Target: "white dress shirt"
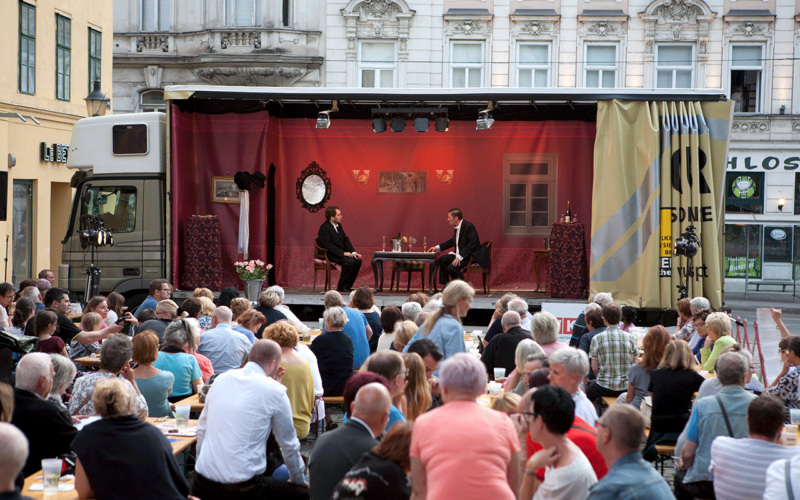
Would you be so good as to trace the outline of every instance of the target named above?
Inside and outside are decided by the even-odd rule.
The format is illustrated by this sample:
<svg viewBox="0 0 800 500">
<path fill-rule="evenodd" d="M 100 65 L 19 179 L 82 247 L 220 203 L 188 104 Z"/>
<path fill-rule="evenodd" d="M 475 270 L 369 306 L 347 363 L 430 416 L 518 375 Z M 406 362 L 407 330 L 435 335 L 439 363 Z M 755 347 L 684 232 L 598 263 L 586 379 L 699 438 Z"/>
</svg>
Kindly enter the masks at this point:
<svg viewBox="0 0 800 500">
<path fill-rule="evenodd" d="M 460 253 L 459 248 L 458 242 L 460 234 L 460 229 L 463 223 L 463 219 L 455 228 L 454 251 L 449 252 L 449 254 L 454 254 L 460 260 L 462 260 Z M 436 251 L 441 251 L 440 245 L 436 245 Z"/>
<path fill-rule="evenodd" d="M 278 305 L 273 308 L 283 313 L 291 324 L 298 330 L 298 332 L 304 335 L 308 335 L 310 332 L 310 328 L 297 318 L 297 316 L 291 311 L 289 307 L 283 304 Z"/>
<path fill-rule="evenodd" d="M 268 376 L 260 366 L 253 362 L 249 362 L 242 368 L 229 371 L 217 377 L 210 389 L 197 428 L 197 472 L 210 480 L 225 484 L 240 483 L 264 473 L 267 465 L 266 444 L 270 431 L 274 432 L 290 474 L 290 481 L 297 484 L 303 484 L 304 463 L 300 453 L 300 443 L 293 425 L 292 411 L 285 386 Z"/>
</svg>

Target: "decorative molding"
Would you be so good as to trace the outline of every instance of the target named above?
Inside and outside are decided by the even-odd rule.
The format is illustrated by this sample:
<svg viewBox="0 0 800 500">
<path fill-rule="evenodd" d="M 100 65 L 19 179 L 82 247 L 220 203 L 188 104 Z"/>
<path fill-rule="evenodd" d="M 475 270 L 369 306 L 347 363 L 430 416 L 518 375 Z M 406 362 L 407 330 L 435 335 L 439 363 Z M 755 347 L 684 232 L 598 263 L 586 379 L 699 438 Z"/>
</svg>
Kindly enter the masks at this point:
<svg viewBox="0 0 800 500">
<path fill-rule="evenodd" d="M 347 43 L 347 56 L 349 60 L 355 60 L 357 49 L 357 40 L 361 38 L 374 38 L 395 39 L 399 41 L 399 56 L 400 60 L 406 60 L 408 56 L 407 42 L 410 29 L 410 22 L 415 14 L 414 10 L 410 9 L 405 0 L 350 0 L 346 7 L 340 11 L 345 20 L 345 24 Z"/>
<path fill-rule="evenodd" d="M 747 37 L 751 37 L 755 34 L 760 34 L 766 31 L 767 27 L 762 24 L 757 24 L 751 21 L 748 21 L 741 24 L 737 25 L 732 28 L 732 34 L 739 34 Z"/>
<path fill-rule="evenodd" d="M 586 31 L 589 33 L 594 34 L 600 36 L 605 36 L 611 33 L 614 33 L 616 28 L 619 27 L 605 21 L 601 21 L 593 24 L 588 27 Z"/>
<path fill-rule="evenodd" d="M 288 67 L 231 67 L 225 66 L 223 67 L 206 67 L 194 69 L 194 74 L 199 78 L 207 82 L 218 85 L 267 86 L 291 86 L 309 72 L 308 68 Z"/>
<path fill-rule="evenodd" d="M 546 34 L 553 31 L 553 23 L 546 23 L 538 20 L 536 21 L 530 21 L 526 23 L 519 29 L 519 33 L 528 35 L 533 36 L 537 36 L 541 35 Z"/>
<path fill-rule="evenodd" d="M 230 47 L 236 47 L 251 46 L 256 49 L 261 49 L 261 33 L 257 32 L 239 32 L 233 31 L 231 32 L 224 32 L 220 33 L 220 45 L 221 49 L 227 49 Z"/>
<path fill-rule="evenodd" d="M 366 184 L 369 180 L 370 170 L 353 170 L 353 176 L 355 181 L 360 184 Z"/>
<path fill-rule="evenodd" d="M 618 40 L 626 35 L 628 31 L 623 28 L 623 24 L 627 20 L 619 18 L 616 19 L 612 18 L 600 20 L 596 18 L 579 17 L 578 21 L 583 25 L 578 31 L 579 36 L 596 40 L 602 38 L 610 37 Z"/>
<path fill-rule="evenodd" d="M 744 121 L 739 121 L 733 120 L 731 129 L 732 133 L 766 133 L 770 131 L 770 125 L 769 121 L 758 121 L 754 120 Z"/>
<path fill-rule="evenodd" d="M 792 124 L 792 128 L 793 132 L 800 132 L 800 121 L 793 121 Z"/>
<path fill-rule="evenodd" d="M 405 0 L 350 0 L 346 7 L 340 10 L 345 18 L 355 17 L 358 22 L 386 21 L 391 22 L 397 22 L 399 18 L 404 16 L 412 17 L 416 11 L 410 9 Z"/>
<path fill-rule="evenodd" d="M 169 49 L 168 36 L 164 35 L 147 35 L 145 36 L 138 36 L 136 40 L 136 50 L 137 52 L 162 50 L 162 52 L 168 52 Z"/>
<path fill-rule="evenodd" d="M 450 184 L 453 179 L 454 170 L 436 170 L 437 178 L 441 183 L 446 184 Z"/>
<path fill-rule="evenodd" d="M 663 3 L 656 8 L 656 12 L 660 24 L 676 22 L 685 22 L 691 24 L 696 24 L 698 11 L 694 8 L 695 0 L 663 0 Z"/>
</svg>

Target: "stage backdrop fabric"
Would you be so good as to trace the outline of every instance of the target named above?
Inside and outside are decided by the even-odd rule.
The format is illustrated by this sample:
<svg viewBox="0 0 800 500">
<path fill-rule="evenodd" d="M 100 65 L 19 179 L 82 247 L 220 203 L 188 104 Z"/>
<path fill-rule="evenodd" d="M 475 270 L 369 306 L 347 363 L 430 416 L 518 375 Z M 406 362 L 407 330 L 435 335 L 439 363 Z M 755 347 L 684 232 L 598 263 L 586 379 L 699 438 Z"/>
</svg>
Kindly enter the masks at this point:
<svg viewBox="0 0 800 500">
<path fill-rule="evenodd" d="M 634 102 L 611 100 L 598 103 L 597 135 L 595 144 L 590 277 L 590 293 L 611 292 L 617 302 L 637 307 L 674 308 L 687 266 L 687 257 L 672 256 L 673 243 L 689 225 L 696 226 L 701 245 L 692 263 L 693 278 L 689 282 L 688 297 L 705 296 L 714 308 L 720 307 L 722 300 L 722 278 L 721 259 L 724 192 L 723 188 L 732 102 Z"/>
</svg>

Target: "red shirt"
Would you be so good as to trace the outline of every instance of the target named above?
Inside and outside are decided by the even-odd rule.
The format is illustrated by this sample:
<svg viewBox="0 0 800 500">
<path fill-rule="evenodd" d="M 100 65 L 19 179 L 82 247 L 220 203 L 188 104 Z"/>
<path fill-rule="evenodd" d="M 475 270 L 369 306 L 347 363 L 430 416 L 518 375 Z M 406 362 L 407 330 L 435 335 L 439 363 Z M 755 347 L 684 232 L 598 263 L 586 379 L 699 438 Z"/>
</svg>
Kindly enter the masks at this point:
<svg viewBox="0 0 800 500">
<path fill-rule="evenodd" d="M 604 477 L 608 470 L 604 458 L 597 449 L 596 444 L 596 431 L 586 422 L 575 415 L 571 429 L 566 434 L 569 439 L 580 448 L 591 464 L 597 477 L 598 481 Z M 529 458 L 537 451 L 541 450 L 544 447 L 538 443 L 533 442 L 528 434 L 526 439 L 527 443 L 527 457 Z M 545 468 L 537 470 L 537 474 L 543 482 L 545 474 Z"/>
</svg>

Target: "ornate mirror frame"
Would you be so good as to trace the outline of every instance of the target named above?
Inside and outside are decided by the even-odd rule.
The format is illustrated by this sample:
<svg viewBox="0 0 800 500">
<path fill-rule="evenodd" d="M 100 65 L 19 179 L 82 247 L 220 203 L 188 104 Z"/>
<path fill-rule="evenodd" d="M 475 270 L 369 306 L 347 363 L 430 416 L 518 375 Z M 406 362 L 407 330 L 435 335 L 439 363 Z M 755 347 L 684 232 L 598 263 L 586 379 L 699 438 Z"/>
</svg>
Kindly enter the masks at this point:
<svg viewBox="0 0 800 500">
<path fill-rule="evenodd" d="M 325 207 L 325 204 L 330 200 L 331 194 L 331 182 L 326 173 L 316 162 L 312 162 L 307 168 L 302 171 L 296 183 L 296 194 L 302 205 L 306 209 L 310 212 L 314 213 Z M 309 190 L 313 189 L 310 184 L 315 180 L 315 176 L 319 178 L 323 184 L 324 188 L 321 199 L 318 201 L 314 198 L 309 197 Z M 322 186 L 318 186 L 315 190 L 319 190 Z M 309 181 L 309 185 L 305 186 L 307 181 Z M 316 181 L 317 185 L 320 182 Z"/>
</svg>

